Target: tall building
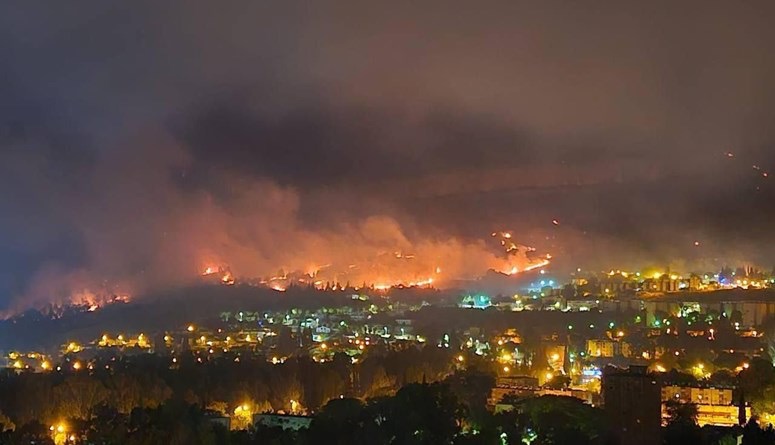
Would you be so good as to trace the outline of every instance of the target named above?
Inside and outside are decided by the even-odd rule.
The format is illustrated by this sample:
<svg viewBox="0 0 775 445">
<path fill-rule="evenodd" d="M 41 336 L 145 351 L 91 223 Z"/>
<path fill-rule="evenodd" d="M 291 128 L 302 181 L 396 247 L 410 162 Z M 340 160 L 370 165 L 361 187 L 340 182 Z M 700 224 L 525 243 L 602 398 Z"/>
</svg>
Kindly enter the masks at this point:
<svg viewBox="0 0 775 445">
<path fill-rule="evenodd" d="M 745 420 L 751 417 L 751 407 L 734 399 L 734 387 L 716 387 L 697 384 L 692 385 L 664 384 L 662 388 L 663 412 L 663 419 L 668 419 L 668 413 L 664 403 L 671 400 L 683 403 L 694 403 L 698 409 L 697 422 L 699 426 L 710 425 L 731 427 L 737 425 L 745 424 Z"/>
<path fill-rule="evenodd" d="M 609 420 L 618 444 L 623 445 L 659 445 L 661 441 L 661 383 L 655 375 L 648 373 L 645 366 L 632 366 L 627 370 L 610 367 L 604 370 L 602 382 L 602 387 L 604 408 Z"/>
</svg>

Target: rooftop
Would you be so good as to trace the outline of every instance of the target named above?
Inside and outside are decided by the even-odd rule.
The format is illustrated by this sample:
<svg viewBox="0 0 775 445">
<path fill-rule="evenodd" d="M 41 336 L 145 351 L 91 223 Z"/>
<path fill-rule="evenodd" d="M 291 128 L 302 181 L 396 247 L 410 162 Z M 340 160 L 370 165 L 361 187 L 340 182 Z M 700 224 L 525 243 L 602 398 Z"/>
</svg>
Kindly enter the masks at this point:
<svg viewBox="0 0 775 445">
<path fill-rule="evenodd" d="M 688 301 L 721 303 L 732 302 L 771 302 L 775 303 L 775 289 L 748 289 L 736 288 L 734 289 L 728 289 L 704 292 L 672 292 L 659 295 L 641 298 L 646 302 L 684 302 Z"/>
</svg>

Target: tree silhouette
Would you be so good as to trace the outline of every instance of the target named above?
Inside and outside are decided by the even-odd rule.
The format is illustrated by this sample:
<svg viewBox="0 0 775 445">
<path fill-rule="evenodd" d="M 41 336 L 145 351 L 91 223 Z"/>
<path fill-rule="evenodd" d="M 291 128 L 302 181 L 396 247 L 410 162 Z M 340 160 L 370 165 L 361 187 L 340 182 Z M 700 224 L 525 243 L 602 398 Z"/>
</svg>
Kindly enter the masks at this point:
<svg viewBox="0 0 775 445">
<path fill-rule="evenodd" d="M 690 403 L 683 403 L 671 400 L 666 403 L 666 409 L 669 419 L 665 432 L 664 443 L 667 445 L 678 445 L 692 443 L 702 444 L 702 436 L 700 428 L 697 425 L 698 410 L 696 404 Z"/>
</svg>

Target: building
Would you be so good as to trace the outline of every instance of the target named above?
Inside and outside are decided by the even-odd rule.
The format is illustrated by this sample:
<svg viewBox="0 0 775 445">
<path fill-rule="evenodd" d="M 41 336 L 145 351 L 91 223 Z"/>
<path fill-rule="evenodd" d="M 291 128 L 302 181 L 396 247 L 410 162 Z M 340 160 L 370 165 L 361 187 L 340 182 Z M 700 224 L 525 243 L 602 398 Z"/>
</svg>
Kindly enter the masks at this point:
<svg viewBox="0 0 775 445">
<path fill-rule="evenodd" d="M 571 397 L 579 399 L 595 407 L 599 402 L 599 398 L 597 394 L 586 390 L 569 388 L 567 389 L 551 389 L 539 386 L 538 379 L 530 376 L 512 376 L 498 378 L 488 400 L 488 404 L 496 413 L 514 410 L 516 400 L 549 395 L 556 396 Z"/>
<path fill-rule="evenodd" d="M 662 401 L 675 400 L 684 403 L 690 403 L 712 405 L 730 405 L 734 403 L 732 388 L 701 387 L 693 386 L 665 385 L 662 389 Z"/>
<path fill-rule="evenodd" d="M 561 344 L 553 344 L 551 345 L 545 345 L 545 355 L 547 362 L 552 369 L 553 372 L 558 373 L 563 373 L 566 371 L 564 366 L 566 357 L 566 346 Z"/>
<path fill-rule="evenodd" d="M 683 403 L 692 403 L 696 405 L 698 410 L 697 422 L 701 426 L 708 425 L 732 427 L 739 424 L 740 408 L 735 404 L 733 388 L 724 388 L 693 386 L 665 385 L 662 389 L 662 399 L 663 405 L 662 416 L 664 422 L 669 417 L 664 403 L 673 400 Z M 751 418 L 751 407 L 745 407 L 745 419 Z"/>
<path fill-rule="evenodd" d="M 661 415 L 662 409 L 661 384 L 655 375 L 648 373 L 645 366 L 632 366 L 627 370 L 610 367 L 604 370 L 602 380 L 602 392 L 604 409 L 613 427 L 613 432 L 618 444 L 623 445 L 657 445 L 661 443 Z"/>
<path fill-rule="evenodd" d="M 218 425 L 222 427 L 226 430 L 230 430 L 231 426 L 231 418 L 216 411 L 209 411 L 204 414 L 206 418 L 212 425 Z"/>
<path fill-rule="evenodd" d="M 497 378 L 495 386 L 492 388 L 488 402 L 489 406 L 497 412 L 505 411 L 513 409 L 513 404 L 504 402 L 505 396 L 511 396 L 516 399 L 522 399 L 532 397 L 538 397 L 546 395 L 573 397 L 584 401 L 594 406 L 599 403 L 597 394 L 581 389 L 567 388 L 569 389 L 551 389 L 540 386 L 538 378 L 527 376 L 505 376 Z"/>
<path fill-rule="evenodd" d="M 324 326 L 317 326 L 312 336 L 312 342 L 324 342 L 329 340 L 331 336 L 331 328 Z"/>
<path fill-rule="evenodd" d="M 296 431 L 308 428 L 312 421 L 312 417 L 295 415 L 275 414 L 255 414 L 253 417 L 253 425 L 273 428 L 274 427 L 279 427 L 285 430 L 294 430 Z"/>
<path fill-rule="evenodd" d="M 645 279 L 641 285 L 642 290 L 649 292 L 679 292 L 681 281 L 677 279 L 666 274 L 659 277 Z"/>
<path fill-rule="evenodd" d="M 511 395 L 517 397 L 524 397 L 532 395 L 539 387 L 539 383 L 537 378 L 528 376 L 504 376 L 497 379 L 494 387 L 492 388 L 488 403 L 492 407 L 498 405 L 506 395 Z"/>
<path fill-rule="evenodd" d="M 712 310 L 731 318 L 737 314 L 742 327 L 752 327 L 761 325 L 767 319 L 775 316 L 775 292 L 771 289 L 745 289 L 738 288 L 704 292 L 684 292 L 644 297 L 642 299 L 644 307 L 647 312 L 647 322 L 653 325 L 656 320 L 654 315 L 660 312 L 676 316 L 684 313 L 688 310 L 705 314 Z"/>
<path fill-rule="evenodd" d="M 490 297 L 485 295 L 466 295 L 459 302 L 458 306 L 462 308 L 485 309 L 492 305 Z"/>
<path fill-rule="evenodd" d="M 608 339 L 589 339 L 586 343 L 586 352 L 589 357 L 604 358 L 610 358 L 618 356 L 629 357 L 633 354 L 632 353 L 630 344 L 619 339 L 614 340 Z"/>
<path fill-rule="evenodd" d="M 587 355 L 591 357 L 597 357 L 610 358 L 614 357 L 615 353 L 615 342 L 611 340 L 603 339 L 588 339 L 586 347 L 587 351 Z"/>
<path fill-rule="evenodd" d="M 631 297 L 621 296 L 614 298 L 608 298 L 602 299 L 598 305 L 598 308 L 604 312 L 617 312 L 639 311 L 642 307 L 642 301 L 636 299 Z"/>
<path fill-rule="evenodd" d="M 716 426 L 731 427 L 739 425 L 740 411 L 739 407 L 735 405 L 704 405 L 697 405 L 698 412 L 697 421 L 699 426 L 709 425 Z M 748 419 L 751 417 L 751 406 L 745 407 L 745 418 Z"/>
</svg>

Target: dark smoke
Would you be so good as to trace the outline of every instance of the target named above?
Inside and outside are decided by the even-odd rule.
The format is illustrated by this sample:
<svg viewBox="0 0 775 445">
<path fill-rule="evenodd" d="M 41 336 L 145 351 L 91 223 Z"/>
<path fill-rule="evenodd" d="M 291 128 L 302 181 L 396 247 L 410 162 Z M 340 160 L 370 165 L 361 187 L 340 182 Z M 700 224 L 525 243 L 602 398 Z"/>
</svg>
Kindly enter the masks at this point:
<svg viewBox="0 0 775 445">
<path fill-rule="evenodd" d="M 775 260 L 770 224 L 775 190 L 772 185 L 775 108 L 772 1 L 599 2 L 594 5 L 563 2 L 394 2 L 376 5 L 353 1 L 227 4 L 193 1 L 112 3 L 87 1 L 76 4 L 11 2 L 0 7 L 0 199 L 0 300 L 7 306 L 25 306 L 96 288 L 121 288 L 133 293 L 182 284 L 202 267 L 203 257 L 252 274 L 296 265 L 300 254 L 316 262 L 367 262 L 385 252 L 424 251 L 447 257 L 455 272 L 486 270 L 492 252 L 483 240 L 494 230 L 513 229 L 518 241 L 554 254 L 558 269 L 674 264 L 685 268 L 714 268 L 742 261 L 769 267 Z"/>
</svg>

